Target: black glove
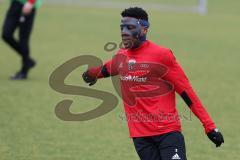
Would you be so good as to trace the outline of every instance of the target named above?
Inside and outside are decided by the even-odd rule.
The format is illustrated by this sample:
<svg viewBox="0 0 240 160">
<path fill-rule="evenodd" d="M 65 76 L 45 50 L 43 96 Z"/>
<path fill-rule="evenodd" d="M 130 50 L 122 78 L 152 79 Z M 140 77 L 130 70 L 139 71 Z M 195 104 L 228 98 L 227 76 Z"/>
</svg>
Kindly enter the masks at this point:
<svg viewBox="0 0 240 160">
<path fill-rule="evenodd" d="M 87 71 L 83 73 L 82 76 L 83 80 L 87 83 L 89 83 L 89 87 L 90 86 L 94 85 L 97 81 L 97 79 L 95 78 L 93 78 L 89 76 Z"/>
<path fill-rule="evenodd" d="M 208 138 L 214 143 L 216 144 L 216 148 L 217 147 L 221 146 L 222 143 L 224 143 L 224 139 L 222 134 L 220 133 L 218 129 L 215 129 L 211 131 L 212 132 L 207 133 Z"/>
</svg>

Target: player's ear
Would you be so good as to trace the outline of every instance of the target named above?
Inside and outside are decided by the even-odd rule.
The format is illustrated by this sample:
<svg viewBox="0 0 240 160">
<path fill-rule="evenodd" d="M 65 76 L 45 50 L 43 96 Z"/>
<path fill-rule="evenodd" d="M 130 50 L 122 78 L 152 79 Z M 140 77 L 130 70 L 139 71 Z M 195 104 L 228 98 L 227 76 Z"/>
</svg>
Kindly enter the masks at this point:
<svg viewBox="0 0 240 160">
<path fill-rule="evenodd" d="M 142 34 L 146 35 L 148 31 L 148 28 L 144 27 L 142 27 Z"/>
</svg>

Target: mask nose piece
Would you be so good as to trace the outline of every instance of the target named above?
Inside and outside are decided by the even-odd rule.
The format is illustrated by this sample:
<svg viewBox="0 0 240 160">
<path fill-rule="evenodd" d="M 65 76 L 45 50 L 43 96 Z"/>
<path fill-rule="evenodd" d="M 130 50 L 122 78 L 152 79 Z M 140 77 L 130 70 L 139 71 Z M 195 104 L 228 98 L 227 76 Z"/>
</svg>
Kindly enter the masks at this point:
<svg viewBox="0 0 240 160">
<path fill-rule="evenodd" d="M 124 26 L 122 30 L 122 34 L 128 34 L 129 32 L 126 26 Z"/>
</svg>

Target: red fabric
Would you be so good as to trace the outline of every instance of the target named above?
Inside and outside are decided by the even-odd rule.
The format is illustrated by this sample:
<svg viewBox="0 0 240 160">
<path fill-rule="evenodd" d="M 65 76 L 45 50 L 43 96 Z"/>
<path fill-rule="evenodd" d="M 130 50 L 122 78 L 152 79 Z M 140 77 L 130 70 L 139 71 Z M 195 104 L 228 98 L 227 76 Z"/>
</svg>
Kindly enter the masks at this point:
<svg viewBox="0 0 240 160">
<path fill-rule="evenodd" d="M 88 70 L 88 74 L 90 77 L 95 79 L 96 78 L 103 78 L 103 75 L 101 73 L 102 66 L 97 66 L 99 67 L 94 67 Z"/>
<path fill-rule="evenodd" d="M 28 0 L 29 3 L 34 4 L 36 0 Z"/>
<path fill-rule="evenodd" d="M 115 57 L 111 60 L 105 63 L 108 72 L 112 75 L 119 75 L 121 86 L 121 94 L 123 101 L 126 115 L 125 120 L 127 120 L 130 134 L 130 137 L 139 137 L 159 135 L 173 131 L 181 131 L 181 127 L 179 115 L 176 106 L 176 102 L 175 93 L 181 94 L 184 90 L 191 100 L 192 104 L 190 108 L 203 124 L 206 133 L 207 133 L 216 128 L 215 125 L 192 88 L 180 65 L 179 65 L 170 49 L 161 47 L 149 41 L 145 41 L 139 48 L 132 50 L 128 50 L 120 49 Z M 89 70 L 92 76 L 103 78 L 102 74 L 98 74 L 102 67 L 97 67 Z"/>
</svg>

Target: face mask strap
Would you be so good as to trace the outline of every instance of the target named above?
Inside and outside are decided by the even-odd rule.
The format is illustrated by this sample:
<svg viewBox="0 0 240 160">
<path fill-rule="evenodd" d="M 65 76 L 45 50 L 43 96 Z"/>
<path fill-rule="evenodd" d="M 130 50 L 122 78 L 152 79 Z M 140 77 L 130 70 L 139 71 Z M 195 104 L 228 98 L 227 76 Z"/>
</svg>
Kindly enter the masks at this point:
<svg viewBox="0 0 240 160">
<path fill-rule="evenodd" d="M 141 19 L 139 19 L 138 21 L 138 25 L 139 24 L 145 28 L 149 28 L 150 27 L 150 23 L 148 21 Z M 138 39 L 142 42 L 146 41 L 146 35 L 139 35 Z"/>
<path fill-rule="evenodd" d="M 138 21 L 140 25 L 141 25 L 146 28 L 149 28 L 150 27 L 150 23 L 149 22 L 145 20 L 139 19 Z"/>
</svg>

